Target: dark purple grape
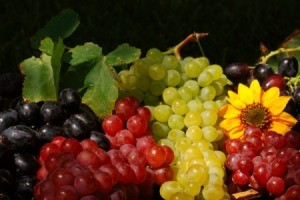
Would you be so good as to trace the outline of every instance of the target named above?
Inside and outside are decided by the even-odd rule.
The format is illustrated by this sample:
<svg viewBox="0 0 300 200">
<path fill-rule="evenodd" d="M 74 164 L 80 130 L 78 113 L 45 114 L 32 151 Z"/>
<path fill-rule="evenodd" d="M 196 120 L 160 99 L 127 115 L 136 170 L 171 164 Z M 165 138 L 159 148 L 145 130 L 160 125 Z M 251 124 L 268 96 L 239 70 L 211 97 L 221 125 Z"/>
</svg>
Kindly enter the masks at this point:
<svg viewBox="0 0 300 200">
<path fill-rule="evenodd" d="M 257 64 L 253 70 L 253 74 L 254 78 L 258 80 L 261 83 L 268 77 L 273 74 L 274 74 L 274 71 L 272 67 L 265 63 L 261 63 L 263 64 Z"/>
<path fill-rule="evenodd" d="M 3 191 L 0 190 L 0 199 L 3 200 L 11 200 L 11 198 L 9 194 L 7 192 Z"/>
<path fill-rule="evenodd" d="M 18 113 L 21 120 L 22 121 L 27 125 L 37 125 L 41 124 L 40 107 L 41 106 L 37 103 L 33 102 L 26 102 L 22 100 L 20 100 L 16 107 L 16 109 Z"/>
<path fill-rule="evenodd" d="M 8 152 L 9 151 L 7 147 L 2 144 L 0 140 L 0 163 L 3 156 L 4 158 L 5 154 L 6 156 Z M 0 137 L 1 139 L 1 135 Z"/>
<path fill-rule="evenodd" d="M 89 129 L 82 121 L 77 118 L 76 118 L 71 115 L 70 118 L 66 119 L 63 125 L 64 136 L 65 135 L 68 137 L 79 139 L 81 139 L 88 138 L 90 134 L 90 130 Z"/>
<path fill-rule="evenodd" d="M 16 97 L 20 95 L 21 95 L 22 89 L 23 76 L 19 75 L 21 74 L 13 73 L 5 73 L 0 75 L 0 96 L 8 98 L 12 97 Z"/>
<path fill-rule="evenodd" d="M 18 122 L 18 115 L 17 111 L 13 109 L 8 109 L 10 110 L 2 111 L 0 114 L 0 132 L 11 126 L 16 125 Z"/>
<path fill-rule="evenodd" d="M 4 130 L 0 136 L 0 144 L 4 145 L 6 147 L 10 150 L 15 151 L 21 150 L 32 147 L 37 143 L 37 132 L 30 128 L 22 125 L 16 125 L 8 128 Z"/>
<path fill-rule="evenodd" d="M 58 136 L 62 136 L 64 135 L 63 130 L 64 129 L 60 126 L 48 124 L 46 124 L 41 127 L 40 128 L 37 134 L 38 141 L 39 140 L 43 142 L 50 142 L 54 137 Z"/>
<path fill-rule="evenodd" d="M 0 190 L 10 190 L 12 187 L 14 183 L 14 179 L 12 174 L 9 170 L 5 169 L 0 169 Z"/>
<path fill-rule="evenodd" d="M 30 176 L 25 175 L 27 176 L 23 176 L 17 177 L 15 184 L 16 196 L 17 199 L 32 199 L 33 195 L 33 192 L 35 184 L 38 182 L 37 178 L 34 176 L 28 175 Z"/>
<path fill-rule="evenodd" d="M 66 88 L 60 92 L 58 100 L 63 109 L 67 110 L 70 113 L 76 113 L 80 107 L 81 103 L 81 96 L 77 93 L 75 89 L 70 88 Z"/>
<path fill-rule="evenodd" d="M 224 73 L 227 77 L 229 79 L 234 83 L 243 82 L 247 81 L 247 79 L 249 75 L 250 71 L 248 65 L 244 63 L 232 63 L 225 67 L 224 72 Z"/>
<path fill-rule="evenodd" d="M 84 111 L 79 112 L 81 113 L 73 114 L 72 116 L 73 118 L 78 120 L 85 126 L 89 129 L 89 131 L 96 130 L 97 130 L 97 120 L 96 116 L 91 113 Z"/>
<path fill-rule="evenodd" d="M 286 83 L 283 76 L 282 76 L 278 74 L 273 74 L 268 77 L 263 81 L 261 86 L 265 91 L 272 87 L 277 87 L 281 90 L 285 90 Z"/>
<path fill-rule="evenodd" d="M 299 105 L 300 105 L 300 87 L 297 87 L 293 92 L 293 98 L 295 102 Z"/>
<path fill-rule="evenodd" d="M 107 151 L 110 149 L 110 145 L 111 145 L 109 140 L 103 133 L 96 131 L 91 131 L 90 139 L 96 141 L 98 145 L 100 149 L 101 148 Z"/>
<path fill-rule="evenodd" d="M 62 119 L 66 116 L 65 115 L 61 107 L 58 102 L 50 101 L 49 102 L 45 102 L 42 106 L 40 110 L 40 113 L 42 118 L 44 122 L 49 123 L 54 125 L 58 124 L 64 120 Z"/>
<path fill-rule="evenodd" d="M 36 159 L 33 155 L 25 153 L 15 153 L 14 156 L 14 160 L 16 168 L 16 173 L 18 176 L 27 175 L 35 175 L 39 167 L 39 165 Z"/>
<path fill-rule="evenodd" d="M 298 71 L 298 62 L 296 58 L 292 56 L 293 57 L 285 57 L 281 59 L 279 64 L 278 67 L 278 74 L 279 74 L 286 77 L 295 77 L 297 75 Z"/>
</svg>

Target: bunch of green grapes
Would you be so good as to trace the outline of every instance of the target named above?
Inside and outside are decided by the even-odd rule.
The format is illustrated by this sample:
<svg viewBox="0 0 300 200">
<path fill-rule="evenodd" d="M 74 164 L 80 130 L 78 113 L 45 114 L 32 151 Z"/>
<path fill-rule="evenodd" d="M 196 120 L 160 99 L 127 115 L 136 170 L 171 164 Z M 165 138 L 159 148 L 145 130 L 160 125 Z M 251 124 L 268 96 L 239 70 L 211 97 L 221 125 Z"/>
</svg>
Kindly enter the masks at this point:
<svg viewBox="0 0 300 200">
<path fill-rule="evenodd" d="M 210 200 L 229 199 L 224 182 L 226 174 L 224 164 L 226 157 L 224 153 L 218 149 L 218 145 L 223 138 L 223 132 L 218 126 L 218 112 L 221 106 L 226 103 L 225 89 L 229 79 L 223 73 L 222 66 L 211 64 L 206 57 L 191 58 L 193 57 L 187 57 L 180 61 L 173 55 L 165 55 L 157 49 L 150 49 L 147 53 L 145 58 L 142 58 L 134 63 L 129 70 L 124 70 L 119 73 L 122 83 L 120 88 L 143 101 L 151 111 L 152 117 L 152 132 L 159 145 L 167 145 L 173 149 L 175 157 L 172 166 L 174 174 L 174 179 L 162 184 L 160 190 L 160 194 L 165 200 L 182 199 L 203 199 Z"/>
</svg>

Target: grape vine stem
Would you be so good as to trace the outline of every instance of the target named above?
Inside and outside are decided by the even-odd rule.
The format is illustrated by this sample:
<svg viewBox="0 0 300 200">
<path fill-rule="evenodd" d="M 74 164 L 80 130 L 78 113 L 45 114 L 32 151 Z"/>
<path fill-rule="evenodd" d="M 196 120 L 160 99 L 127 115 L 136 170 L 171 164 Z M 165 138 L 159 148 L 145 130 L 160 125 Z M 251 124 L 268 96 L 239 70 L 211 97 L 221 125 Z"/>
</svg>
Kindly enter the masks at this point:
<svg viewBox="0 0 300 200">
<path fill-rule="evenodd" d="M 287 53 L 296 51 L 300 51 L 300 46 L 294 48 L 290 48 L 284 49 L 286 48 L 280 48 L 275 51 L 271 51 L 270 53 L 265 56 L 262 56 L 260 59 L 260 63 L 267 63 L 268 60 L 273 56 L 277 55 L 281 53 Z"/>
<path fill-rule="evenodd" d="M 208 33 L 193 33 L 189 35 L 183 40 L 178 44 L 175 46 L 171 48 L 167 51 L 162 54 L 174 54 L 177 59 L 180 60 L 182 59 L 181 56 L 180 52 L 182 48 L 188 44 L 188 43 L 193 42 L 197 42 L 199 45 L 199 40 L 204 37 L 208 35 Z"/>
</svg>

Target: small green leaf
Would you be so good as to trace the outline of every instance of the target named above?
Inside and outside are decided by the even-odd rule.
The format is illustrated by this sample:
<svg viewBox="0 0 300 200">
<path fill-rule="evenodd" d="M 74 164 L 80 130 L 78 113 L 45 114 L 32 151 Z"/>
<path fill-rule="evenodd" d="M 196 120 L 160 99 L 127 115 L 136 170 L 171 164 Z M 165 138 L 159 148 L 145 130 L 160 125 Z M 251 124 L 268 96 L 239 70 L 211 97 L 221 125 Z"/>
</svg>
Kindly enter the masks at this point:
<svg viewBox="0 0 300 200">
<path fill-rule="evenodd" d="M 40 45 L 40 41 L 47 37 L 50 37 L 53 41 L 57 41 L 59 37 L 60 38 L 64 39 L 71 35 L 76 29 L 80 23 L 78 14 L 71 9 L 66 9 L 56 16 L 51 19 L 47 24 L 34 35 L 31 39 L 32 46 L 37 49 L 38 49 Z"/>
<path fill-rule="evenodd" d="M 41 46 L 40 44 L 39 50 L 47 54 L 48 55 L 52 55 L 53 50 L 54 48 L 54 44 L 51 38 L 48 37 L 46 38 L 41 41 Z"/>
<path fill-rule="evenodd" d="M 52 70 L 53 68 L 53 73 L 54 85 L 57 92 L 58 90 L 59 81 L 60 75 L 62 59 L 62 56 L 64 51 L 64 47 L 63 40 L 61 39 L 59 39 L 57 43 L 55 43 L 53 52 L 51 60 Z"/>
<path fill-rule="evenodd" d="M 114 107 L 115 102 L 118 97 L 118 90 L 116 81 L 112 77 L 110 73 L 109 67 L 105 61 L 105 57 L 101 58 L 87 75 L 85 79 L 85 86 L 88 88 L 82 98 L 82 102 L 88 105 L 95 113 L 99 117 L 103 119 L 108 115 L 111 114 Z"/>
<path fill-rule="evenodd" d="M 118 66 L 131 63 L 139 58 L 141 54 L 141 50 L 134 47 L 132 47 L 127 44 L 124 44 L 120 45 L 114 50 L 107 55 L 106 63 L 110 66 Z"/>
<path fill-rule="evenodd" d="M 53 76 L 53 72 L 51 64 L 51 57 L 43 53 L 40 58 L 32 57 L 25 60 L 20 64 L 20 70 L 25 77 L 23 85 L 23 92 L 22 94 L 25 99 L 32 102 L 44 101 L 57 100 L 57 92 L 55 88 Z"/>
<path fill-rule="evenodd" d="M 86 43 L 82 46 L 77 46 L 73 48 L 65 55 L 64 54 L 64 59 L 65 61 L 70 63 L 72 67 L 83 63 L 92 62 L 97 62 L 100 57 L 102 54 L 102 48 L 100 47 L 96 44 L 89 42 L 87 43 Z"/>
</svg>

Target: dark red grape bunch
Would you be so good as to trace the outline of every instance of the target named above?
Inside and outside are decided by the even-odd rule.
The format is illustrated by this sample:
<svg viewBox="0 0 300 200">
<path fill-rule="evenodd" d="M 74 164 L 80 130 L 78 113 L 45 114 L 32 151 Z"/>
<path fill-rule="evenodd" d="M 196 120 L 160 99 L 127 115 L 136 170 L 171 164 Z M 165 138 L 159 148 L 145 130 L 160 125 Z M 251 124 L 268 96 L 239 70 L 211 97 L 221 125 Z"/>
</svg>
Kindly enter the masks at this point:
<svg viewBox="0 0 300 200">
<path fill-rule="evenodd" d="M 237 85 L 239 83 L 247 83 L 247 79 L 249 78 L 250 74 L 250 69 L 246 63 L 242 63 L 241 62 L 237 63 L 232 63 L 226 66 L 224 70 L 224 74 L 228 77 L 227 78 L 233 82 L 233 84 Z"/>
<path fill-rule="evenodd" d="M 273 68 L 269 65 L 265 63 L 260 63 L 256 65 L 255 66 L 253 70 L 253 77 L 259 81 L 261 83 L 267 78 L 273 74 L 274 74 L 274 72 Z"/>
<path fill-rule="evenodd" d="M 278 67 L 278 74 L 279 74 L 285 77 L 295 77 L 297 75 L 298 71 L 298 62 L 296 58 L 292 56 L 290 57 L 285 57 L 281 59 L 279 64 Z"/>
</svg>

